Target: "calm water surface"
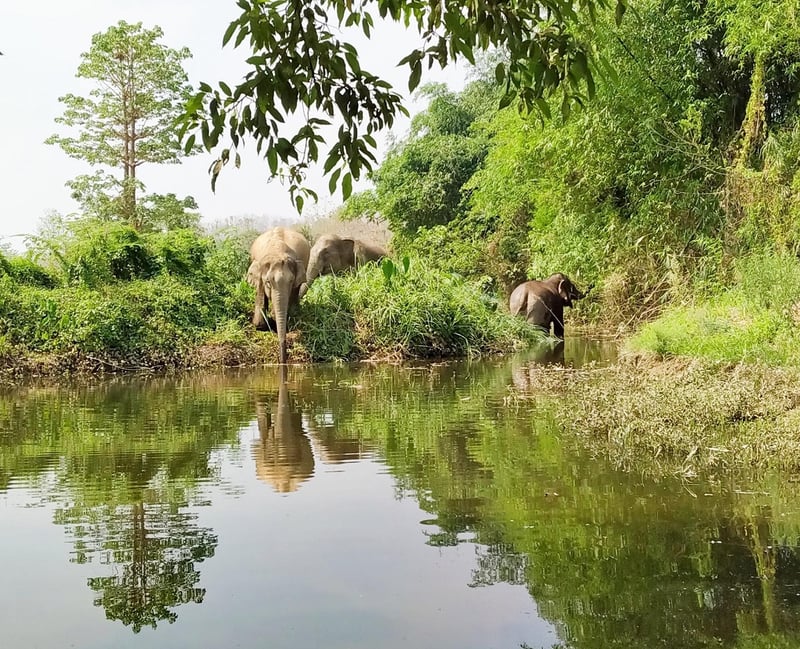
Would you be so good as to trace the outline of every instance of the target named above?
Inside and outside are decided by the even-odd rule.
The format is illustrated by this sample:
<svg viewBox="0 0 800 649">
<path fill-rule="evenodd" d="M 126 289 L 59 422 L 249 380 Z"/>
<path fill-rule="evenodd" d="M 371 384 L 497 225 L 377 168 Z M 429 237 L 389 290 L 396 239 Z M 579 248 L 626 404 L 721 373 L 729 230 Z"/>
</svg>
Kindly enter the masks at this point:
<svg viewBox="0 0 800 649">
<path fill-rule="evenodd" d="M 537 390 L 530 355 L 484 361 L 404 366 L 290 368 L 284 384 L 275 370 L 161 379 L 118 380 L 91 387 L 29 388 L 0 394 L 0 646 L 4 648 L 209 647 L 333 648 L 698 647 L 800 647 L 800 493 L 786 476 L 761 476 L 756 484 L 736 475 L 714 483 L 673 479 L 654 481 L 619 472 L 559 439 L 557 422 L 537 400 L 520 401 L 509 396 Z M 613 357 L 613 347 L 571 342 L 544 361 L 578 365 Z"/>
</svg>

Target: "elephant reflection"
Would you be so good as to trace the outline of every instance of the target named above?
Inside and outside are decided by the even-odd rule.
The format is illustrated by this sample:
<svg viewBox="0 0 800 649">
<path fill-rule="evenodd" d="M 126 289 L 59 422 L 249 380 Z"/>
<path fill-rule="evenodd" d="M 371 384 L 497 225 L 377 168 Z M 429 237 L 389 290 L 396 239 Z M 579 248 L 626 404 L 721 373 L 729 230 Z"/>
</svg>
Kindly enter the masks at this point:
<svg viewBox="0 0 800 649">
<path fill-rule="evenodd" d="M 267 398 L 257 399 L 256 409 L 259 438 L 253 446 L 257 478 L 271 485 L 276 492 L 285 493 L 296 491 L 302 483 L 309 479 L 314 473 L 314 457 L 309 438 L 303 433 L 301 414 L 293 405 L 285 378 L 283 371 L 279 385 L 277 403 L 273 410 Z"/>
<path fill-rule="evenodd" d="M 365 455 L 365 450 L 361 439 L 356 437 L 344 437 L 334 428 L 333 414 L 324 412 L 316 415 L 311 415 L 307 422 L 309 433 L 313 439 L 321 461 L 326 464 L 335 464 L 362 459 Z"/>
<path fill-rule="evenodd" d="M 525 357 L 522 362 L 512 361 L 511 367 L 512 381 L 516 389 L 523 391 L 535 390 L 541 377 L 539 370 L 542 366 L 551 365 L 566 365 L 564 350 L 564 341 L 559 341 L 555 344 L 543 346 L 535 351 L 534 355 Z"/>
</svg>

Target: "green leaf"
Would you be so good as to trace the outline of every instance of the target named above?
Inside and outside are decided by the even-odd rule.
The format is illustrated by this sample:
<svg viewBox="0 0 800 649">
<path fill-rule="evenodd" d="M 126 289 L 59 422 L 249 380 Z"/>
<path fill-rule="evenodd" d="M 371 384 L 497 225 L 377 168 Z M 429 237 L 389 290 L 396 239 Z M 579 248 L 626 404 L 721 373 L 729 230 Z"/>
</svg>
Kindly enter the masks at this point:
<svg viewBox="0 0 800 649">
<path fill-rule="evenodd" d="M 342 191 L 343 199 L 348 199 L 352 192 L 352 176 L 349 172 L 344 174 L 342 178 Z"/>
<path fill-rule="evenodd" d="M 333 195 L 334 194 L 339 177 L 341 174 L 341 169 L 336 169 L 331 175 L 328 183 L 329 193 Z"/>
<path fill-rule="evenodd" d="M 497 83 L 502 84 L 505 78 L 505 66 L 503 62 L 498 63 L 495 69 L 495 78 Z"/>
<path fill-rule="evenodd" d="M 390 258 L 384 258 L 381 263 L 381 267 L 385 282 L 390 285 L 392 277 L 397 273 L 397 269 L 395 265 Z"/>
<path fill-rule="evenodd" d="M 226 30 L 223 37 L 222 44 L 223 48 L 228 43 L 234 32 L 239 24 L 239 21 L 234 21 L 229 24 Z"/>
<path fill-rule="evenodd" d="M 409 77 L 408 84 L 409 92 L 413 92 L 417 87 L 420 83 L 422 71 L 422 67 L 421 62 L 418 60 L 413 63 L 411 70 L 411 73 Z"/>
<path fill-rule="evenodd" d="M 548 102 L 544 99 L 540 97 L 535 99 L 535 103 L 542 115 L 548 119 L 552 118 L 551 117 L 551 113 L 550 108 Z"/>
<path fill-rule="evenodd" d="M 270 171 L 273 176 L 277 174 L 278 168 L 278 155 L 277 151 L 273 145 L 268 145 L 267 153 L 266 154 Z"/>
<path fill-rule="evenodd" d="M 615 9 L 615 22 L 618 27 L 621 23 L 627 8 L 627 2 L 624 0 L 618 0 Z"/>
</svg>

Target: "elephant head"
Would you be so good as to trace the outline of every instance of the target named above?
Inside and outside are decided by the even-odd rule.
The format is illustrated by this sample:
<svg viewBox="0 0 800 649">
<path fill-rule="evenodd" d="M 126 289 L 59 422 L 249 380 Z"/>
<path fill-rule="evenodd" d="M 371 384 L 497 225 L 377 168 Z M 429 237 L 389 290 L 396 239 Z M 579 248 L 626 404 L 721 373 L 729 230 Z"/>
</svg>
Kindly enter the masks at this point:
<svg viewBox="0 0 800 649">
<path fill-rule="evenodd" d="M 342 238 L 335 234 L 321 235 L 311 248 L 305 284 L 301 286 L 299 296 L 302 297 L 316 278 L 323 275 L 342 272 L 359 266 L 370 261 L 376 261 L 387 255 L 383 248 L 353 238 Z"/>
<path fill-rule="evenodd" d="M 251 247 L 252 262 L 247 273 L 247 279 L 256 289 L 256 294 L 253 317 L 253 323 L 257 329 L 268 329 L 267 314 L 271 313 L 279 340 L 280 348 L 280 363 L 285 365 L 287 356 L 286 343 L 287 322 L 289 309 L 297 305 L 299 299 L 298 292 L 301 285 L 305 281 L 309 250 L 308 243 L 300 233 L 282 228 L 275 228 L 261 235 Z"/>
<path fill-rule="evenodd" d="M 591 288 L 587 289 L 586 293 L 580 291 L 567 276 L 561 273 L 557 273 L 550 276 L 545 282 L 551 284 L 564 301 L 564 306 L 573 307 L 573 301 L 584 298 Z"/>
</svg>

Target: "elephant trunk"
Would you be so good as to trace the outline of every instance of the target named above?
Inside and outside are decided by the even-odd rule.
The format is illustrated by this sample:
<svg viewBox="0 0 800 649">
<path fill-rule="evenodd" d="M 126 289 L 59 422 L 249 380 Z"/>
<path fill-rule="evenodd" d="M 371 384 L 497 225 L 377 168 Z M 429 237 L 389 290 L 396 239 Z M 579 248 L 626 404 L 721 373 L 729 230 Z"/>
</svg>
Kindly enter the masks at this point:
<svg viewBox="0 0 800 649">
<path fill-rule="evenodd" d="M 286 338 L 287 328 L 288 306 L 288 298 L 279 288 L 272 291 L 272 300 L 279 344 L 279 361 L 281 365 L 286 364 L 287 356 Z"/>
<path fill-rule="evenodd" d="M 306 278 L 300 287 L 298 297 L 301 298 L 306 294 L 314 280 L 320 275 L 320 271 L 319 265 L 316 259 L 312 258 L 310 261 L 306 274 Z"/>
</svg>

